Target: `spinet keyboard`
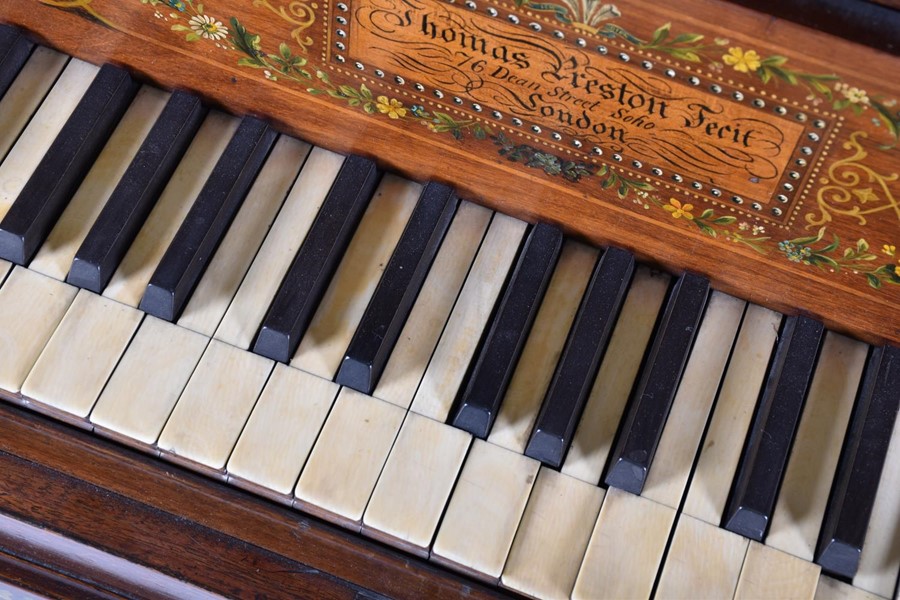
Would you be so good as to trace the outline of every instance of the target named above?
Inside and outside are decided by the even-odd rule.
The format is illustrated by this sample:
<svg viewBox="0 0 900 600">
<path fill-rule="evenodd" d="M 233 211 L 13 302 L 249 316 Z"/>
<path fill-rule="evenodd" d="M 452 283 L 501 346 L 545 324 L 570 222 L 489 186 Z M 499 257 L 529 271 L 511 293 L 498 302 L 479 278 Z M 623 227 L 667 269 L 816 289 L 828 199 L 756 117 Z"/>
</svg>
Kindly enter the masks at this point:
<svg viewBox="0 0 900 600">
<path fill-rule="evenodd" d="M 107 283 L 94 292 L 65 282 L 79 250 L 106 228 L 94 229 L 174 96 L 143 85 L 47 231 L 24 267 L 0 261 L 0 338 L 4 339 L 0 386 L 9 396 L 66 420 L 294 506 L 470 574 L 534 597 L 896 597 L 900 562 L 900 426 L 896 426 L 899 353 L 896 348 L 873 349 L 801 318 L 782 315 L 706 288 L 701 278 L 660 274 L 614 249 L 599 250 L 568 239 L 549 252 L 528 251 L 542 229 L 462 200 L 442 236 L 392 349 L 384 350 L 384 371 L 364 393 L 334 382 L 363 319 L 392 323 L 384 312 L 367 310 L 373 297 L 386 293 L 396 248 L 409 246 L 423 186 L 386 174 L 372 194 L 363 193 L 369 174 L 354 184 L 347 165 L 355 161 L 282 135 L 274 141 L 235 209 L 232 225 L 182 247 L 184 221 L 202 229 L 214 221 L 195 200 L 218 186 L 217 170 L 241 126 L 239 119 L 211 110 L 187 146 L 141 225 L 116 228 L 129 233 Z M 59 166 L 42 162 L 66 130 L 101 69 L 38 47 L 23 66 L 4 61 L 1 71 L 18 71 L 0 102 L 0 230 L 32 178 L 53 178 Z M 144 313 L 142 300 L 160 265 L 185 250 L 198 281 L 170 322 Z M 497 386 L 483 440 L 460 428 L 467 387 L 479 376 Z M 284 365 L 258 353 L 260 330 L 277 309 L 287 311 L 295 338 Z M 305 303 L 272 304 L 293 278 Z M 327 213 L 339 186 L 357 214 Z M 734 516 L 748 509 L 761 527 L 734 526 Z M 556 448 L 549 456 L 541 451 L 540 432 L 551 432 Z M 492 374 L 480 368 L 492 359 L 501 363 Z M 822 539 L 823 529 L 840 540 Z"/>
</svg>

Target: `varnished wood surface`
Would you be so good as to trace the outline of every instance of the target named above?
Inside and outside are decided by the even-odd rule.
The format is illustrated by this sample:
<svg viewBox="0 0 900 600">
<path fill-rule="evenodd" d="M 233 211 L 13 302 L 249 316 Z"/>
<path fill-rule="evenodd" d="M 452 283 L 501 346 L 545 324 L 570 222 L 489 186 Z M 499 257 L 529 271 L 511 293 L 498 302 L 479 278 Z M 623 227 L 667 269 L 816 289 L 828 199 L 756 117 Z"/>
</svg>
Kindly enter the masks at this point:
<svg viewBox="0 0 900 600">
<path fill-rule="evenodd" d="M 464 594 L 470 598 L 499 597 L 497 592 L 392 549 L 356 537 L 311 518 L 143 456 L 119 446 L 3 403 L 0 407 L 0 557 L 0 579 L 51 597 L 184 597 L 189 585 L 228 597 L 357 598 L 454 598 Z M 156 571 L 161 577 L 147 579 L 145 569 Z"/>
<path fill-rule="evenodd" d="M 649 40 L 660 25 L 671 23 L 671 42 L 678 34 L 703 34 L 704 43 L 721 45 L 709 52 L 717 62 L 733 49 L 758 51 L 758 57 L 785 57 L 796 73 L 834 74 L 845 91 L 833 90 L 833 79 L 822 80 L 831 99 L 816 98 L 802 83 L 788 84 L 777 76 L 763 86 L 756 75 L 743 75 L 727 63 L 694 66 L 653 50 L 642 50 L 616 40 L 607 42 L 611 59 L 622 50 L 636 67 L 647 57 L 658 75 L 667 64 L 678 68 L 679 83 L 694 71 L 702 76 L 704 90 L 709 81 L 722 81 L 727 96 L 732 87 L 743 90 L 744 100 L 727 111 L 747 111 L 751 96 L 765 91 L 767 120 L 778 103 L 809 114 L 807 125 L 820 113 L 827 121 L 822 140 L 824 155 L 816 151 L 794 187 L 808 196 L 791 221 L 775 226 L 760 217 L 774 206 L 768 196 L 758 216 L 736 206 L 714 199 L 671 183 L 668 168 L 663 178 L 652 178 L 646 164 L 630 170 L 631 155 L 616 165 L 609 151 L 593 167 L 609 166 L 617 175 L 654 185 L 657 205 L 630 191 L 619 199 L 616 184 L 606 189 L 598 175 L 576 183 L 499 155 L 496 142 L 476 140 L 468 129 L 460 142 L 447 133 L 433 133 L 425 120 L 388 118 L 388 106 L 376 107 L 380 93 L 400 98 L 408 116 L 417 101 L 434 115 L 442 108 L 459 120 L 470 117 L 513 140 L 576 162 L 581 156 L 567 140 L 556 144 L 545 131 L 540 136 L 489 118 L 487 112 L 474 113 L 469 99 L 460 110 L 428 93 L 416 93 L 410 81 L 400 87 L 374 80 L 369 65 L 361 76 L 348 63 L 343 71 L 333 55 L 334 33 L 333 17 L 320 14 L 308 32 L 314 40 L 308 52 L 311 83 L 300 85 L 268 80 L 264 70 L 241 66 L 229 40 L 203 46 L 184 40 L 184 31 L 171 31 L 164 3 L 157 18 L 152 7 L 133 0 L 112 3 L 101 0 L 36 0 L 3 5 L 0 20 L 19 24 L 50 45 L 96 63 L 117 62 L 166 88 L 190 88 L 234 113 L 264 114 L 284 130 L 341 153 L 353 152 L 373 157 L 386 167 L 418 181 L 437 180 L 454 184 L 462 195 L 528 221 L 542 220 L 560 224 L 570 233 L 599 245 L 613 244 L 632 250 L 642 259 L 674 272 L 695 271 L 710 277 L 715 288 L 786 313 L 805 313 L 821 319 L 830 327 L 873 343 L 900 342 L 900 254 L 882 249 L 900 245 L 900 209 L 886 209 L 861 224 L 856 217 L 831 213 L 823 239 L 808 244 L 845 265 L 839 268 L 795 260 L 778 243 L 815 235 L 820 227 L 805 220 L 816 211 L 814 196 L 829 183 L 829 168 L 852 157 L 851 133 L 865 155 L 865 166 L 881 178 L 854 186 L 848 193 L 866 209 L 900 195 L 897 178 L 900 150 L 880 148 L 893 142 L 886 125 L 869 105 L 857 115 L 847 106 L 835 110 L 831 104 L 853 88 L 864 90 L 896 119 L 900 83 L 884 74 L 898 72 L 898 58 L 719 0 L 680 0 L 663 4 L 629 0 L 616 3 L 624 16 L 612 22 Z M 278 39 L 290 39 L 290 27 L 275 13 L 284 2 L 257 2 L 252 9 L 229 0 L 204 3 L 205 11 L 235 28 L 227 18 L 233 10 L 260 34 L 263 52 L 276 52 Z M 304 85 L 318 85 L 314 63 L 327 71 L 335 84 L 373 87 L 372 115 L 343 99 L 307 92 Z M 570 53 L 583 31 L 523 9 L 522 16 L 544 22 L 544 41 L 556 26 L 567 38 L 557 46 Z M 707 207 L 733 220 L 712 234 L 694 225 Z M 754 235 L 751 225 L 765 225 L 765 254 L 733 240 Z M 856 240 L 865 238 L 870 259 L 848 263 L 846 250 L 864 248 Z M 870 287 L 862 267 L 882 267 L 879 290 Z M 677 212 L 671 198 L 692 206 L 692 220 Z M 734 173 L 722 181 L 737 188 L 749 185 Z M 91 11 L 117 26 L 108 28 L 90 16 Z M 501 12 L 518 10 L 497 0 Z M 825 250 L 836 234 L 839 246 Z M 588 36 L 588 46 L 604 39 Z"/>
</svg>

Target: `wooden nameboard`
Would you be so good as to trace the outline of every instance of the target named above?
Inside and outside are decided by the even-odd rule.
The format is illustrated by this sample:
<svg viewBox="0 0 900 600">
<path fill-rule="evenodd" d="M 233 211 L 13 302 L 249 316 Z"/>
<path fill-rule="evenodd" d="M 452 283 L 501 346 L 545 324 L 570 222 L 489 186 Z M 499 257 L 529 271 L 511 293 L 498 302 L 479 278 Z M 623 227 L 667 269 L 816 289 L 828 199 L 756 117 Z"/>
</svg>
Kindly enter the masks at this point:
<svg viewBox="0 0 900 600">
<path fill-rule="evenodd" d="M 30 0 L 3 3 L 0 20 L 25 28 L 55 48 L 93 62 L 122 64 L 163 87 L 191 89 L 233 112 L 264 115 L 285 131 L 336 151 L 363 154 L 415 180 L 440 180 L 454 185 L 463 196 L 524 219 L 561 224 L 567 232 L 597 244 L 625 247 L 642 259 L 676 272 L 687 270 L 708 276 L 716 288 L 777 310 L 814 316 L 830 327 L 875 343 L 900 343 L 900 79 L 900 59 L 717 0 L 620 0 L 614 4 L 588 0 L 141 0 Z"/>
</svg>

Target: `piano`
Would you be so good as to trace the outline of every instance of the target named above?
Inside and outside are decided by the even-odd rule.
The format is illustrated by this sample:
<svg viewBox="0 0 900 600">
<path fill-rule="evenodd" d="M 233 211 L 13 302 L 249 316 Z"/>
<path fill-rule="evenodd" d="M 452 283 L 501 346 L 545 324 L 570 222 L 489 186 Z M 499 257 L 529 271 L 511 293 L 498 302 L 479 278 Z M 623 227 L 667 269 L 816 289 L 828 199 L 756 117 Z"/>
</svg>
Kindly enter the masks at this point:
<svg viewBox="0 0 900 600">
<path fill-rule="evenodd" d="M 824 2 L 816 13 L 803 3 L 764 3 L 773 16 L 717 0 L 595 2 L 500 0 L 31 0 L 0 9 L 0 597 L 669 598 L 900 598 L 900 149 L 897 4 Z"/>
</svg>

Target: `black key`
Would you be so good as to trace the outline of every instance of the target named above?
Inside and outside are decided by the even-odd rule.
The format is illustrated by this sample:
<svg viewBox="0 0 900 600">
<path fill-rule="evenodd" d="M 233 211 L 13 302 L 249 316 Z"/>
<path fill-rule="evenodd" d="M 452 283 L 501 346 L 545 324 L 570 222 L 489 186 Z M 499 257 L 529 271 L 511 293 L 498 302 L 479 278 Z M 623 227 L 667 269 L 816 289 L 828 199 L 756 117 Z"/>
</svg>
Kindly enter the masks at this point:
<svg viewBox="0 0 900 600">
<path fill-rule="evenodd" d="M 557 261 L 563 242 L 562 232 L 555 227 L 539 223 L 532 231 L 521 254 L 481 349 L 473 370 L 452 418 L 452 424 L 481 438 L 486 438 L 492 426 L 499 408 Z"/>
<path fill-rule="evenodd" d="M 370 395 L 376 385 L 422 286 L 457 208 L 458 199 L 450 187 L 431 182 L 424 190 L 397 245 L 349 345 L 336 378 L 337 383 Z"/>
<path fill-rule="evenodd" d="M 568 449 L 587 397 L 593 385 L 597 371 L 622 304 L 634 270 L 634 258 L 629 252 L 615 248 L 608 248 L 598 262 L 583 298 L 559 362 L 544 400 L 525 452 L 529 456 L 555 468 L 561 465 Z"/>
<path fill-rule="evenodd" d="M 68 283 L 100 293 L 106 286 L 155 204 L 201 124 L 207 111 L 198 98 L 180 91 L 173 94 L 104 207 L 76 254 L 67 278 Z"/>
<path fill-rule="evenodd" d="M 256 178 L 278 135 L 264 121 L 246 116 L 224 151 L 152 276 L 138 308 L 146 312 L 169 321 L 175 320 L 183 308 Z"/>
<path fill-rule="evenodd" d="M 645 366 L 622 425 L 605 483 L 639 495 L 644 485 L 697 331 L 709 295 L 709 283 L 705 278 L 685 273 L 677 281 L 671 292 L 645 362 Z"/>
<path fill-rule="evenodd" d="M 762 541 L 772 514 L 796 429 L 811 379 L 823 334 L 823 325 L 809 318 L 795 316 L 787 319 L 780 335 L 776 352 L 755 413 L 748 439 L 741 458 L 724 518 L 724 525 L 728 530 L 758 541 Z"/>
<path fill-rule="evenodd" d="M 851 579 L 856 573 L 879 483 L 900 404 L 900 347 L 874 348 L 868 360 L 864 377 L 843 448 L 835 480 L 826 510 L 817 548 L 816 561 L 826 572 Z"/>
<path fill-rule="evenodd" d="M 99 72 L 0 224 L 0 258 L 22 265 L 30 261 L 56 222 L 92 165 L 137 92 L 139 85 L 124 70 L 106 64 Z"/>
<path fill-rule="evenodd" d="M 381 173 L 372 161 L 352 155 L 345 161 L 308 234 L 284 278 L 267 312 L 253 348 L 254 353 L 287 363 L 296 349 L 317 308 L 380 179 Z"/>
<path fill-rule="evenodd" d="M 4 96 L 29 57 L 35 44 L 17 29 L 10 26 L 0 25 L 0 99 Z"/>
</svg>

